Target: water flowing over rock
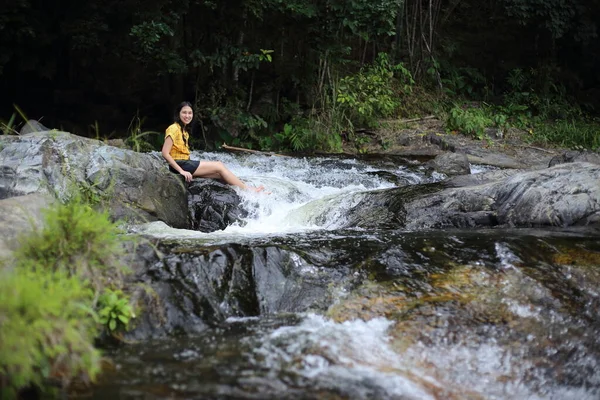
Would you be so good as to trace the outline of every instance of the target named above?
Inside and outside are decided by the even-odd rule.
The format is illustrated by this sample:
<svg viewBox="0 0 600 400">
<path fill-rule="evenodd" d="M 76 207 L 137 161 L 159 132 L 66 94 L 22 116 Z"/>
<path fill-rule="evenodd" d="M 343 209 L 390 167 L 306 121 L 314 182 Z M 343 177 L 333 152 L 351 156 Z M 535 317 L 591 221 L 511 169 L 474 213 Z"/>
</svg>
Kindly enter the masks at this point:
<svg viewBox="0 0 600 400">
<path fill-rule="evenodd" d="M 125 338 L 133 341 L 107 352 L 119 367 L 105 373 L 90 391 L 92 399 L 110 398 L 116 393 L 153 398 L 314 399 L 545 399 L 595 399 L 600 397 L 599 241 L 600 165 L 580 161 L 535 169 L 491 170 L 474 166 L 476 173 L 449 177 L 432 171 L 424 159 L 357 160 L 339 157 L 285 158 L 204 153 L 202 159 L 222 161 L 247 182 L 264 183 L 272 194 L 241 192 L 214 180 L 197 179 L 188 185 L 169 172 L 158 154 L 138 154 L 60 132 L 44 132 L 0 138 L 0 202 L 6 223 L 23 226 L 23 213 L 7 214 L 18 204 L 35 214 L 46 201 L 65 197 L 74 186 L 88 196 L 112 196 L 113 217 L 149 223 L 127 225 L 128 232 L 138 239 L 127 243 L 130 269 L 126 290 L 140 310 Z"/>
<path fill-rule="evenodd" d="M 567 232 L 555 234 L 515 230 L 407 232 L 403 231 L 355 232 L 353 236 L 332 235 L 328 240 L 318 235 L 273 240 L 267 245 L 195 245 L 191 242 L 161 245 L 165 258 L 139 278 L 157 291 L 172 322 L 162 325 L 159 319 L 145 321 L 138 326 L 138 339 L 160 332 L 187 332 L 193 335 L 130 345 L 115 354 L 121 368 L 96 390 L 98 398 L 118 386 L 152 392 L 161 389 L 198 398 L 218 397 L 225 391 L 241 399 L 276 399 L 321 398 L 325 395 L 343 399 L 499 399 L 528 398 L 595 399 L 600 392 L 599 301 L 596 291 L 600 280 L 598 239 Z"/>
</svg>

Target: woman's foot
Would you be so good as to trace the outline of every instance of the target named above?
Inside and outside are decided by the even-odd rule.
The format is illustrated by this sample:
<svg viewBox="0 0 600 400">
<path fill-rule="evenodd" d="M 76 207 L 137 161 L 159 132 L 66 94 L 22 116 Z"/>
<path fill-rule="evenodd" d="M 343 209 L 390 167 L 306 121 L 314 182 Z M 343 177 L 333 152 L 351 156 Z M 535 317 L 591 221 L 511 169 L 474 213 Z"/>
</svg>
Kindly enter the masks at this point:
<svg viewBox="0 0 600 400">
<path fill-rule="evenodd" d="M 259 193 L 259 192 L 263 192 L 266 194 L 271 194 L 271 192 L 269 192 L 265 191 L 265 187 L 262 185 L 261 185 L 257 187 L 251 186 L 246 186 L 246 189 L 251 191 Z"/>
<path fill-rule="evenodd" d="M 260 192 L 265 190 L 263 189 L 265 189 L 263 185 L 261 185 L 257 187 L 251 186 L 246 186 L 247 189 L 256 192 Z"/>
</svg>

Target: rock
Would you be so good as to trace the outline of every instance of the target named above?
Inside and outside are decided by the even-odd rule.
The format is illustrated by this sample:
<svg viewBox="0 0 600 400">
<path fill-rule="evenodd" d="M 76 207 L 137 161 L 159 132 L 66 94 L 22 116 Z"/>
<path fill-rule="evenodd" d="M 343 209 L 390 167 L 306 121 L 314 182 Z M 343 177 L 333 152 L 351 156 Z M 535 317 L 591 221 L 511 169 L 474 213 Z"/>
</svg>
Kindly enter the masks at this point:
<svg viewBox="0 0 600 400">
<path fill-rule="evenodd" d="M 594 152 L 588 151 L 566 151 L 561 154 L 553 157 L 550 161 L 548 167 L 551 167 L 559 164 L 577 162 L 587 162 L 600 165 L 600 154 Z"/>
<path fill-rule="evenodd" d="M 468 158 L 465 154 L 449 152 L 437 156 L 427 164 L 427 166 L 442 174 L 449 176 L 466 175 L 470 174 L 470 166 Z"/>
<path fill-rule="evenodd" d="M 445 186 L 450 187 L 462 187 L 479 185 L 504 179 L 512 176 L 519 172 L 523 172 L 523 170 L 507 169 L 501 169 L 499 170 L 495 170 L 473 174 L 456 176 L 450 178 L 444 182 Z"/>
<path fill-rule="evenodd" d="M 125 149 L 126 148 L 130 148 L 124 143 L 126 142 L 122 139 L 118 138 L 116 139 L 110 139 L 106 142 L 108 145 L 116 147 Z"/>
<path fill-rule="evenodd" d="M 112 217 L 133 222 L 143 222 L 161 220 L 173 227 L 188 228 L 187 205 L 187 189 L 175 175 L 169 172 L 163 160 L 157 155 L 139 153 L 129 150 L 108 146 L 97 140 L 80 137 L 66 132 L 51 131 L 49 132 L 36 132 L 18 136 L 0 135 L 0 199 L 37 193 L 49 195 L 64 201 L 75 194 L 79 194 L 92 201 L 107 203 Z"/>
<path fill-rule="evenodd" d="M 86 199 L 106 206 L 114 220 L 123 220 L 134 224 L 159 220 L 175 228 L 190 228 L 206 232 L 225 229 L 229 225 L 238 221 L 246 214 L 240 204 L 240 198 L 232 187 L 211 179 L 198 179 L 188 186 L 179 176 L 170 172 L 159 153 L 141 153 L 107 144 L 97 140 L 80 137 L 66 132 L 48 131 L 31 133 L 19 136 L 0 136 L 0 199 L 38 193 L 65 200 L 77 193 Z"/>
<path fill-rule="evenodd" d="M 509 175 L 496 171 L 486 175 L 480 184 L 471 180 L 463 180 L 466 186 L 456 187 L 462 181 L 457 179 L 437 184 L 411 186 L 368 192 L 355 207 L 349 210 L 345 227 L 397 229 L 426 229 L 503 226 L 520 227 L 543 227 L 596 226 L 600 225 L 600 165 L 575 162 L 541 170 L 515 172 Z"/>
<path fill-rule="evenodd" d="M 445 151 L 456 152 L 456 145 L 452 143 L 448 140 L 448 135 L 441 135 L 433 132 L 423 136 L 423 142 L 433 144 L 440 147 L 440 149 Z"/>
<path fill-rule="evenodd" d="M 482 154 L 482 152 L 476 152 L 480 155 L 468 154 L 467 157 L 469 162 L 473 164 L 487 165 L 501 168 L 522 169 L 526 169 L 527 165 L 522 162 L 511 157 L 500 153 L 488 153 Z"/>
<path fill-rule="evenodd" d="M 195 179 L 189 186 L 188 205 L 189 209 L 190 223 L 192 229 L 204 232 L 211 232 L 224 229 L 228 226 L 237 222 L 241 222 L 241 218 L 247 216 L 247 212 L 241 207 L 241 202 L 240 198 L 231 186 L 212 179 Z"/>
<path fill-rule="evenodd" d="M 24 135 L 35 132 L 41 132 L 50 131 L 50 129 L 46 127 L 38 121 L 36 120 L 28 120 L 22 128 L 21 127 L 20 135 Z"/>
<path fill-rule="evenodd" d="M 330 287 L 333 280 L 338 280 L 339 272 L 329 268 L 321 273 L 315 273 L 316 267 L 309 265 L 297 253 L 274 246 L 245 246 L 237 244 L 226 244 L 198 250 L 198 247 L 173 243 L 147 244 L 136 246 L 137 254 L 130 285 L 141 288 L 133 295 L 144 311 L 127 337 L 131 339 L 140 339 L 178 333 L 192 333 L 201 331 L 211 324 L 221 322 L 230 317 L 239 317 L 290 312 L 302 312 L 311 309 L 326 309 L 331 301 Z"/>
<path fill-rule="evenodd" d="M 404 193 L 411 187 L 400 187 L 395 189 L 385 190 L 378 190 L 366 193 L 362 199 L 353 207 L 347 211 L 345 226 L 349 227 L 393 229 L 405 225 L 406 221 L 406 211 L 404 207 L 405 197 L 398 193 Z"/>
<path fill-rule="evenodd" d="M 484 133 L 485 137 L 495 139 L 501 139 L 504 137 L 504 133 L 503 129 L 494 127 L 495 128 L 486 128 L 484 129 Z"/>
<path fill-rule="evenodd" d="M 499 225 L 521 227 L 596 225 L 600 224 L 600 166 L 587 163 L 571 163 L 557 166 L 549 169 L 519 172 L 509 177 L 481 185 L 443 190 L 431 196 L 425 196 L 406 205 L 407 215 L 407 228 L 427 227 L 432 228 Z"/>
<path fill-rule="evenodd" d="M 2 239 L 0 242 L 0 259 L 7 259 L 19 245 L 19 237 L 36 228 L 41 227 L 43 218 L 42 211 L 50 205 L 54 200 L 51 196 L 47 195 L 34 193 L 32 194 L 0 200 L 0 236 Z"/>
</svg>

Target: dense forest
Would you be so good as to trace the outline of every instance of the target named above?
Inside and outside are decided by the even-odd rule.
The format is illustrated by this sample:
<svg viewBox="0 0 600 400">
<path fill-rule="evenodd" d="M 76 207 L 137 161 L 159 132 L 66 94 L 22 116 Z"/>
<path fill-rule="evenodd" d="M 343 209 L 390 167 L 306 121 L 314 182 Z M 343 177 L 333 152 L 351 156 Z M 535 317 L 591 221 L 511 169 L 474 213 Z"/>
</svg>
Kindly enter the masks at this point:
<svg viewBox="0 0 600 400">
<path fill-rule="evenodd" d="M 376 125 L 380 118 L 412 117 L 433 112 L 447 116 L 449 126 L 480 137 L 482 125 L 512 126 L 535 130 L 550 139 L 597 149 L 600 144 L 596 117 L 600 108 L 600 43 L 597 30 L 600 13 L 599 0 L 323 0 L 180 0 L 92 0 L 83 2 L 14 0 L 5 4 L 0 12 L 0 120 L 4 134 L 16 129 L 25 118 L 40 119 L 46 126 L 98 138 L 124 137 L 151 131 L 161 132 L 172 120 L 174 106 L 186 99 L 196 106 L 198 146 L 226 141 L 264 149 L 319 150 L 336 151 L 344 135 L 357 126 Z"/>
</svg>

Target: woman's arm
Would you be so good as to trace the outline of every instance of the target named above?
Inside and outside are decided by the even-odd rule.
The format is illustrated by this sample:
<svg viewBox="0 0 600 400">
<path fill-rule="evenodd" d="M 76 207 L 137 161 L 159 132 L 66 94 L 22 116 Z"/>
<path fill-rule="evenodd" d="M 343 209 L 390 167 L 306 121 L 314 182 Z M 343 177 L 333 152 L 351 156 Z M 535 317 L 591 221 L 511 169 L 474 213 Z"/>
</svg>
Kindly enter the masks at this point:
<svg viewBox="0 0 600 400">
<path fill-rule="evenodd" d="M 170 154 L 173 144 L 173 140 L 169 135 L 165 139 L 161 152 L 163 157 L 168 163 L 168 164 L 182 175 L 185 177 L 186 182 L 191 182 L 193 178 L 191 173 L 183 170 L 175 161 Z"/>
</svg>

